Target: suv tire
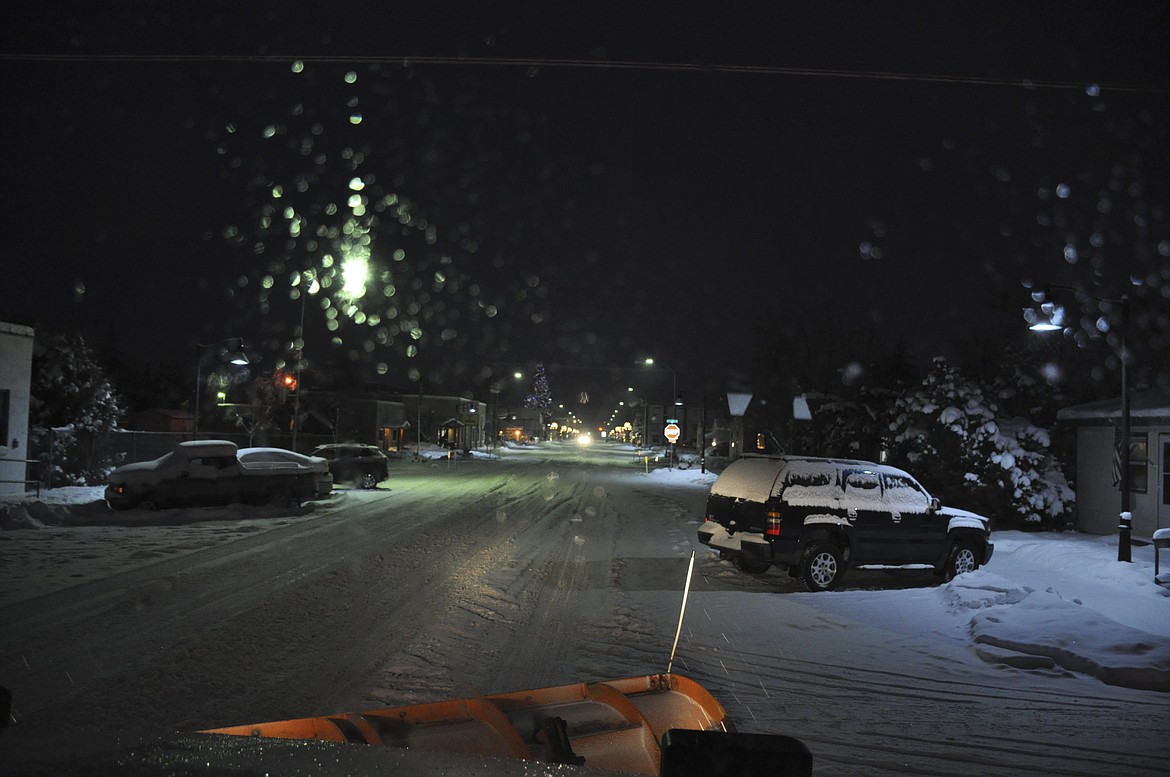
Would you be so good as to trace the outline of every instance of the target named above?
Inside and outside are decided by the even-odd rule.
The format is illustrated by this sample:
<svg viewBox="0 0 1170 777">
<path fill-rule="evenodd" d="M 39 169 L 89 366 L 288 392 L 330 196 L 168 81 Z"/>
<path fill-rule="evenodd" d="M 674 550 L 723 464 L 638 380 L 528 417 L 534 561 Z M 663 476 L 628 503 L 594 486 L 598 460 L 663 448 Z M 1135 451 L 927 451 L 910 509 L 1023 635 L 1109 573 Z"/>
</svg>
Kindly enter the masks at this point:
<svg viewBox="0 0 1170 777">
<path fill-rule="evenodd" d="M 800 560 L 798 577 L 807 590 L 814 592 L 832 590 L 838 586 L 845 571 L 842 550 L 835 544 L 828 541 L 816 541 L 806 551 Z"/>
<path fill-rule="evenodd" d="M 739 557 L 736 561 L 736 566 L 743 572 L 751 574 L 762 574 L 768 571 L 771 567 L 771 563 L 762 561 L 753 561 Z"/>
<path fill-rule="evenodd" d="M 363 489 L 372 489 L 376 487 L 378 480 L 376 475 L 371 471 L 365 471 L 359 474 L 358 481 L 359 487 Z"/>
<path fill-rule="evenodd" d="M 944 581 L 948 582 L 958 575 L 976 570 L 980 565 L 974 544 L 969 540 L 960 540 L 955 543 L 948 557 L 943 574 Z"/>
</svg>

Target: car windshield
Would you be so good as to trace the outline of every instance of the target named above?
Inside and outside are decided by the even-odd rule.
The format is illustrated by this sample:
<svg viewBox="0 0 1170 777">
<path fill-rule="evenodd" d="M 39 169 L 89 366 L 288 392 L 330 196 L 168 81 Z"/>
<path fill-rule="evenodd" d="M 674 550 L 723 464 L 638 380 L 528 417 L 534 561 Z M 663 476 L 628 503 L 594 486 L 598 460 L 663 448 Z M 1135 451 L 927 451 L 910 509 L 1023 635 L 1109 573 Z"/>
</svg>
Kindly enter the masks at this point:
<svg viewBox="0 0 1170 777">
<path fill-rule="evenodd" d="M 212 729 L 327 715 L 336 721 L 293 728 L 342 740 L 373 735 L 427 752 L 394 723 L 404 705 L 459 701 L 495 723 L 523 718 L 514 701 L 483 702 L 494 694 L 572 686 L 597 698 L 631 697 L 613 720 L 535 711 L 499 749 L 589 767 L 624 740 L 663 745 L 646 696 L 591 683 L 677 674 L 706 687 L 741 733 L 790 734 L 809 743 L 821 774 L 958 772 L 1165 774 L 1169 753 L 1157 722 L 1169 719 L 1170 605 L 1155 537 L 1170 521 L 1170 2 L 713 3 L 701 13 L 677 4 L 320 3 L 5 3 L 0 48 L 0 217 L 5 228 L 0 315 L 0 682 L 14 697 L 0 758 L 34 774 L 42 757 L 86 764 L 85 755 Z M 434 733 L 445 751 L 474 737 Z M 167 739 L 184 758 L 200 747 Z M 345 716 L 391 708 L 388 719 Z"/>
</svg>

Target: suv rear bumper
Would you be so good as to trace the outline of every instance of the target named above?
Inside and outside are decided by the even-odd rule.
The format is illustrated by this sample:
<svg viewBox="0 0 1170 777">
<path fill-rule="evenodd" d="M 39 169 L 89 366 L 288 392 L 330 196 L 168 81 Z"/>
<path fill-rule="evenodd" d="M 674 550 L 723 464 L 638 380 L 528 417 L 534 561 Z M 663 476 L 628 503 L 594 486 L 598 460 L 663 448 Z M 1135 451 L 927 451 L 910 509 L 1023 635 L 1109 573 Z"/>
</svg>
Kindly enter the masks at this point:
<svg viewBox="0 0 1170 777">
<path fill-rule="evenodd" d="M 738 532 L 733 535 L 717 522 L 709 521 L 698 528 L 698 539 L 704 544 L 714 549 L 751 562 L 761 562 L 770 564 L 779 563 L 773 556 L 772 545 L 761 532 Z"/>
</svg>

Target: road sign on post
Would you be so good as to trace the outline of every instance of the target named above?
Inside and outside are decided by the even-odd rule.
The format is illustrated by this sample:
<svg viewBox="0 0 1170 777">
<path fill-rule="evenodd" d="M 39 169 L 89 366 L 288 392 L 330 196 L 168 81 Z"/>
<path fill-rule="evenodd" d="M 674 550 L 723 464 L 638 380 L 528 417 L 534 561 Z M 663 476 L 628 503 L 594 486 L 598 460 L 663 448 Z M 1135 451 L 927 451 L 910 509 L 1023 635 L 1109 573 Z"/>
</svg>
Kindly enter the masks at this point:
<svg viewBox="0 0 1170 777">
<path fill-rule="evenodd" d="M 674 443 L 679 439 L 681 432 L 680 427 L 675 423 L 668 423 L 664 429 L 664 435 L 669 442 Z"/>
</svg>

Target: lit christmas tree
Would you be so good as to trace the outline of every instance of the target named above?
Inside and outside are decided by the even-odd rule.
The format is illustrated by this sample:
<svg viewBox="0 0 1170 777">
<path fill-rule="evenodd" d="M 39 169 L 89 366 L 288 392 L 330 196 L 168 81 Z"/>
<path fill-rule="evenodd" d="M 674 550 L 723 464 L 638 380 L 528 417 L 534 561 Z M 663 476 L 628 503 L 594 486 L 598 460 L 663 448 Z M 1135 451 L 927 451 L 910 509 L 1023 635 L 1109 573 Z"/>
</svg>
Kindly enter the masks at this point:
<svg viewBox="0 0 1170 777">
<path fill-rule="evenodd" d="M 551 413 L 552 401 L 547 378 L 543 364 L 537 364 L 533 380 L 532 391 L 525 399 L 525 406 L 537 408 L 541 412 L 542 421 Z"/>
</svg>

